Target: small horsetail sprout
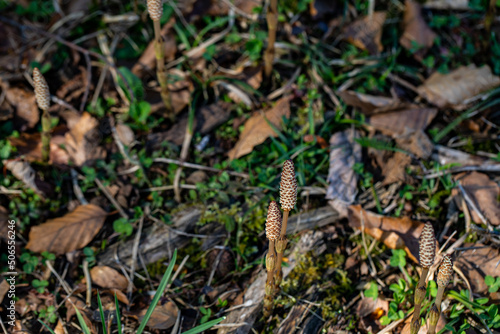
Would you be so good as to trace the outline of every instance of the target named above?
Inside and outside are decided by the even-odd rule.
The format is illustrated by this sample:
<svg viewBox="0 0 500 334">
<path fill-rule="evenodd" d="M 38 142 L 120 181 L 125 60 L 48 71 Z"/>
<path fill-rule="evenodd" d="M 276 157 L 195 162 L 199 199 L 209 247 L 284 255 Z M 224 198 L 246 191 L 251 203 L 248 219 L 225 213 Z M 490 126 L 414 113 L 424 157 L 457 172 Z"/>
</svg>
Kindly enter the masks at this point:
<svg viewBox="0 0 500 334">
<path fill-rule="evenodd" d="M 42 122 L 42 133 L 41 137 L 42 145 L 42 159 L 44 162 L 48 162 L 50 158 L 50 143 L 51 135 L 50 137 L 51 121 L 50 116 L 48 112 L 50 105 L 50 96 L 48 84 L 38 68 L 34 68 L 33 73 L 33 77 L 35 92 L 35 96 L 37 103 L 39 107 L 42 111 L 41 124 Z"/>
<path fill-rule="evenodd" d="M 426 280 L 429 269 L 434 262 L 435 255 L 436 241 L 433 227 L 431 222 L 426 222 L 419 238 L 419 251 L 420 263 L 423 268 L 415 293 L 414 299 L 415 305 L 414 312 L 411 324 L 411 334 L 417 334 L 420 328 L 421 321 L 420 318 L 420 312 L 426 293 Z"/>
<path fill-rule="evenodd" d="M 282 273 L 281 266 L 284 252 L 286 248 L 287 244 L 286 232 L 289 213 L 295 206 L 297 199 L 297 184 L 293 161 L 291 159 L 285 161 L 281 175 L 280 188 L 280 202 L 283 213 L 283 219 L 280 236 L 276 243 L 276 250 L 278 254 L 277 261 L 277 266 L 275 283 L 275 291 L 277 291 L 282 279 Z"/>
<path fill-rule="evenodd" d="M 435 334 L 435 329 L 440 316 L 441 310 L 441 303 L 446 286 L 448 285 L 452 277 L 453 273 L 453 265 L 451 257 L 449 255 L 445 255 L 441 264 L 439 270 L 437 277 L 437 281 L 438 289 L 436 298 L 435 303 L 433 307 L 429 316 L 430 320 L 429 322 L 430 326 L 429 327 L 428 334 Z"/>
<path fill-rule="evenodd" d="M 155 55 L 157 63 L 157 75 L 161 90 L 160 93 L 165 106 L 171 117 L 173 117 L 172 110 L 170 93 L 168 89 L 168 80 L 164 62 L 165 55 L 163 38 L 161 32 L 160 20 L 163 13 L 162 0 L 148 0 L 147 3 L 148 10 L 150 17 L 154 24 L 155 42 Z"/>
<path fill-rule="evenodd" d="M 276 267 L 275 242 L 280 237 L 281 226 L 282 222 L 281 215 L 278 205 L 275 201 L 271 201 L 269 205 L 266 223 L 266 235 L 269 241 L 269 249 L 266 258 L 267 279 L 266 281 L 264 305 L 264 318 L 268 318 L 271 314 L 273 302 L 273 288 L 274 280 L 273 278 Z"/>
</svg>

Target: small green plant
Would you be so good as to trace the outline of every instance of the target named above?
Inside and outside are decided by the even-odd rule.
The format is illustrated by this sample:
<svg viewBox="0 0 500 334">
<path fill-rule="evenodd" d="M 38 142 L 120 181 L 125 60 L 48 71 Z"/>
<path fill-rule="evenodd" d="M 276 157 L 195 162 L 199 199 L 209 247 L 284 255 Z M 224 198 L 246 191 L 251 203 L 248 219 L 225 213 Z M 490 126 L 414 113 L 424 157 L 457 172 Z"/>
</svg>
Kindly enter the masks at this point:
<svg viewBox="0 0 500 334">
<path fill-rule="evenodd" d="M 83 250 L 83 254 L 84 254 L 89 265 L 89 267 L 91 267 L 95 265 L 96 261 L 95 253 L 93 249 L 89 247 L 85 247 Z"/>
<path fill-rule="evenodd" d="M 122 218 L 119 218 L 113 222 L 113 228 L 115 232 L 123 235 L 128 236 L 127 237 L 131 235 L 133 231 L 132 221 L 131 220 L 124 217 L 120 217 Z"/>
<path fill-rule="evenodd" d="M 491 293 L 497 292 L 500 288 L 500 276 L 495 279 L 495 278 L 489 275 L 488 274 L 485 278 L 485 283 L 489 288 L 488 292 L 489 291 Z"/>
<path fill-rule="evenodd" d="M 38 315 L 38 319 L 43 320 L 47 322 L 52 324 L 56 322 L 57 318 L 56 307 L 54 306 L 48 306 L 48 307 L 40 309 Z"/>
<path fill-rule="evenodd" d="M 375 300 L 378 298 L 378 285 L 374 282 L 370 282 L 364 292 L 364 296 L 367 297 L 371 298 Z"/>
<path fill-rule="evenodd" d="M 26 252 L 21 255 L 19 259 L 20 259 L 20 262 L 24 263 L 23 266 L 23 271 L 29 274 L 33 273 L 36 267 L 39 263 L 39 260 L 37 256 L 32 256 L 30 253 Z"/>
<path fill-rule="evenodd" d="M 34 288 L 40 293 L 44 293 L 45 292 L 45 288 L 48 287 L 49 283 L 47 282 L 49 281 L 43 280 L 34 279 L 31 283 Z"/>
<path fill-rule="evenodd" d="M 203 324 L 207 322 L 210 317 L 211 317 L 212 313 L 211 309 L 209 308 L 200 307 L 200 311 L 203 315 L 201 319 L 200 320 L 200 324 Z"/>
</svg>

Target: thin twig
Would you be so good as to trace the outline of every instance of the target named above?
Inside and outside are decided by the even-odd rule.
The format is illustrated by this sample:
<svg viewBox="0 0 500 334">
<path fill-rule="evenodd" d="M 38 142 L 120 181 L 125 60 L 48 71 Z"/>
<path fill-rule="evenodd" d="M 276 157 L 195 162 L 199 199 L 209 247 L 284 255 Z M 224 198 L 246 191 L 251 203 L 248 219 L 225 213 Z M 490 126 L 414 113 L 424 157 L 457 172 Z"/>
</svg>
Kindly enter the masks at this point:
<svg viewBox="0 0 500 334">
<path fill-rule="evenodd" d="M 168 158 L 156 158 L 152 160 L 154 161 L 152 162 L 166 163 L 176 164 L 176 165 L 188 168 L 213 172 L 219 173 L 224 171 L 228 173 L 230 175 L 245 178 L 249 178 L 249 174 L 225 170 L 223 170 L 211 167 L 201 165 L 182 161 Z"/>
<path fill-rule="evenodd" d="M 95 182 L 101 190 L 108 199 L 115 207 L 119 212 L 122 217 L 128 219 L 129 217 L 125 212 L 121 206 L 114 198 L 110 193 L 106 187 L 104 186 L 100 180 L 96 178 L 95 181 Z"/>
<path fill-rule="evenodd" d="M 87 285 L 86 294 L 86 305 L 89 306 L 91 305 L 92 287 L 92 283 L 91 278 L 88 267 L 89 264 L 87 260 L 85 258 L 82 265 L 83 269 L 83 270 Z"/>
<path fill-rule="evenodd" d="M 88 202 L 85 198 L 83 193 L 78 183 L 78 174 L 72 167 L 71 172 L 72 182 L 73 186 L 73 190 L 77 198 L 82 205 L 86 205 L 89 203 Z"/>
<path fill-rule="evenodd" d="M 133 247 L 131 260 L 130 265 L 130 277 L 128 286 L 127 290 L 128 298 L 130 299 L 132 295 L 134 285 L 133 283 L 133 279 L 135 272 L 135 266 L 137 259 L 137 257 L 139 246 L 144 220 L 144 216 L 142 216 L 139 220 L 139 224 L 135 237 Z"/>
</svg>

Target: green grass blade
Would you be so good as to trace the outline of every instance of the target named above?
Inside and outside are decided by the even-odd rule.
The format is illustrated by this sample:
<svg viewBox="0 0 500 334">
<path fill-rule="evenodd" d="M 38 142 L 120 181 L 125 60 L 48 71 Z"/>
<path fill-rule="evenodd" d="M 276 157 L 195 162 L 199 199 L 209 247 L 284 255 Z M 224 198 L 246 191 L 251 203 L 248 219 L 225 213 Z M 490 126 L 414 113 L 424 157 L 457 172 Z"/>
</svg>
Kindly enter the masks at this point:
<svg viewBox="0 0 500 334">
<path fill-rule="evenodd" d="M 91 334 L 91 333 L 84 320 L 83 317 L 78 309 L 74 306 L 79 323 L 81 328 L 84 333 L 85 334 Z"/>
<path fill-rule="evenodd" d="M 160 283 L 153 299 L 136 333 L 137 334 L 141 334 L 153 312 L 154 309 L 159 301 L 160 297 L 161 297 L 166 286 L 169 280 L 175 264 L 177 254 L 177 250 L 175 250 L 171 261 Z"/>
<path fill-rule="evenodd" d="M 216 319 L 203 324 L 191 329 L 187 331 L 182 333 L 183 334 L 196 334 L 204 331 L 209 329 L 215 325 L 216 325 L 222 321 L 225 320 L 226 317 L 222 317 L 217 319 Z"/>
<path fill-rule="evenodd" d="M 102 307 L 102 303 L 100 298 L 100 294 L 98 293 L 97 292 L 97 297 L 98 301 L 99 311 L 101 319 L 103 331 L 104 334 L 107 334 L 105 318 L 104 312 Z"/>
<path fill-rule="evenodd" d="M 49 326 L 39 319 L 38 320 L 42 325 L 46 327 L 46 328 L 50 333 L 55 334 L 54 332 Z"/>
<path fill-rule="evenodd" d="M 115 292 L 114 298 L 115 296 L 115 304 L 117 320 L 118 334 L 122 334 L 121 318 L 119 309 L 119 305 L 117 297 Z"/>
</svg>

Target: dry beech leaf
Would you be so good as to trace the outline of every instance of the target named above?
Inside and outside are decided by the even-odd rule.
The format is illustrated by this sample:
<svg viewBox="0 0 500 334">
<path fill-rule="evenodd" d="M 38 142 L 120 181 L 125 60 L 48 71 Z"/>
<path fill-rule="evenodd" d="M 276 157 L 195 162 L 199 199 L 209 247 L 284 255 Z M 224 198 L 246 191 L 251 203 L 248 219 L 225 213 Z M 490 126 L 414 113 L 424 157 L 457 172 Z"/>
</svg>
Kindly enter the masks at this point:
<svg viewBox="0 0 500 334">
<path fill-rule="evenodd" d="M 140 78 L 146 73 L 155 69 L 156 67 L 155 47 L 155 43 L 153 39 L 149 44 L 137 62 L 132 68 L 132 73 L 133 73 Z M 175 18 L 173 17 L 161 28 L 161 34 L 163 38 L 164 43 L 165 61 L 172 61 L 174 58 L 177 51 L 177 46 L 175 42 L 175 35 L 172 29 L 175 23 Z"/>
<path fill-rule="evenodd" d="M 87 161 L 102 158 L 106 155 L 104 150 L 98 146 L 100 140 L 98 126 L 98 121 L 87 112 L 84 112 L 77 123 L 65 136 L 67 152 L 75 164 L 78 166 L 84 165 Z"/>
<path fill-rule="evenodd" d="M 30 165 L 29 163 L 24 161 L 18 160 L 9 160 L 4 162 L 4 164 L 7 169 L 10 170 L 15 177 L 20 180 L 28 187 L 37 193 L 43 196 L 43 192 L 39 188 L 35 181 L 36 177 L 36 173 L 34 169 Z"/>
<path fill-rule="evenodd" d="M 397 182 L 403 182 L 407 181 L 408 176 L 406 172 L 406 168 L 411 162 L 411 158 L 406 154 L 402 152 L 393 152 L 385 150 L 380 150 L 375 148 L 369 147 L 368 150 L 368 154 L 374 158 L 377 164 L 381 170 L 381 174 L 384 176 L 383 185 L 391 184 Z M 383 142 L 384 140 L 380 140 Z"/>
<path fill-rule="evenodd" d="M 372 17 L 366 16 L 355 21 L 344 29 L 345 39 L 359 48 L 369 51 L 372 54 L 379 54 L 383 49 L 381 42 L 382 30 L 386 17 L 386 13 L 381 11 L 374 12 Z"/>
<path fill-rule="evenodd" d="M 425 160 L 430 157 L 434 148 L 434 145 L 425 133 L 425 132 L 420 129 L 416 130 L 408 129 L 406 126 L 404 132 L 396 137 L 395 138 L 398 147 L 412 153 L 418 157 Z"/>
<path fill-rule="evenodd" d="M 122 303 L 128 305 L 130 304 L 130 302 L 125 294 L 125 293 L 118 289 L 115 289 L 111 288 L 113 289 L 109 289 L 99 290 L 104 294 L 109 294 L 109 295 L 114 297 L 116 294 L 117 299 Z"/>
<path fill-rule="evenodd" d="M 436 109 L 422 108 L 417 108 L 416 108 L 373 115 L 369 118 L 368 122 L 371 126 L 385 134 L 392 136 L 404 134 L 406 128 L 413 130 L 424 130 L 429 125 L 436 115 L 437 111 Z"/>
<path fill-rule="evenodd" d="M 357 305 L 356 312 L 360 318 L 373 315 L 374 312 L 379 312 L 377 311 L 381 310 L 385 313 L 382 314 L 387 314 L 389 307 L 389 302 L 381 298 L 374 299 L 370 297 L 363 297 Z"/>
<path fill-rule="evenodd" d="M 120 290 L 126 290 L 128 286 L 128 279 L 116 270 L 110 267 L 106 266 L 96 266 L 91 269 L 90 273 L 92 282 L 103 288 L 110 288 L 108 289 L 114 288 Z"/>
<path fill-rule="evenodd" d="M 500 202 L 498 199 L 500 195 L 500 188 L 498 184 L 489 178 L 485 173 L 473 172 L 462 178 L 458 175 L 456 176 L 456 180 L 460 180 L 461 184 L 468 195 L 487 220 L 493 225 L 500 225 Z M 475 222 L 482 222 L 476 211 L 469 207 L 469 210 Z M 459 193 L 455 188 L 454 193 Z"/>
<path fill-rule="evenodd" d="M 460 109 L 460 104 L 464 103 L 466 100 L 486 91 L 500 85 L 500 78 L 492 74 L 490 67 L 486 65 L 478 68 L 473 64 L 466 66 L 462 66 L 455 70 L 447 74 L 441 74 L 436 72 L 429 77 L 422 85 L 417 88 L 419 94 L 433 104 L 441 108 L 449 106 Z"/>
<path fill-rule="evenodd" d="M 357 182 L 358 178 L 356 173 L 353 168 L 355 164 L 361 161 L 362 156 L 361 145 L 353 139 L 359 137 L 357 132 L 350 130 L 335 133 L 330 139 L 330 161 L 328 177 L 327 181 L 329 185 L 327 191 L 326 198 L 330 200 L 329 202 L 343 217 L 347 216 L 347 206 L 354 203 L 357 192 Z"/>
<path fill-rule="evenodd" d="M 362 209 L 360 205 L 351 205 L 349 208 L 349 225 L 354 228 L 361 229 L 362 226 L 361 219 L 363 219 L 365 232 L 377 240 L 382 242 L 391 249 L 404 249 L 408 255 L 414 262 L 418 263 L 419 255 L 419 248 L 418 239 L 423 228 L 424 224 L 420 222 L 414 221 L 407 217 L 396 218 L 379 215 Z"/>
<path fill-rule="evenodd" d="M 27 133 L 23 133 L 18 137 L 9 137 L 8 139 L 12 146 L 16 147 L 17 154 L 28 161 L 42 161 L 42 145 L 40 133 L 29 134 Z M 52 130 L 50 141 L 50 150 L 49 163 L 57 165 L 67 165 L 69 160 L 69 155 L 63 148 L 65 143 L 65 139 L 64 135 L 68 132 L 66 126 L 59 126 Z"/>
<path fill-rule="evenodd" d="M 500 268 L 500 254 L 498 250 L 491 247 L 485 247 L 481 244 L 464 244 L 464 248 L 471 247 L 477 247 L 476 249 L 472 249 L 461 252 L 460 255 L 455 262 L 455 266 L 459 268 L 464 274 L 467 277 L 472 289 L 476 293 L 481 294 L 486 292 L 488 288 L 484 281 L 486 275 L 494 276 L 499 276 Z"/>
<path fill-rule="evenodd" d="M 408 103 L 398 100 L 398 99 L 380 96 L 376 96 L 350 91 L 344 90 L 346 91 L 338 91 L 337 93 L 347 105 L 359 108 L 363 113 L 369 116 L 371 115 L 411 107 Z"/>
<path fill-rule="evenodd" d="M 168 301 L 162 305 L 157 305 L 152 314 L 147 324 L 148 328 L 159 329 L 167 329 L 173 326 L 176 322 L 179 310 L 176 304 L 172 301 Z M 139 322 L 141 322 L 145 315 L 148 309 L 143 309 L 139 314 Z"/>
<path fill-rule="evenodd" d="M 124 145 L 129 146 L 135 141 L 135 138 L 133 130 L 127 125 L 122 123 L 118 123 L 116 126 L 117 133 L 120 140 Z"/>
<path fill-rule="evenodd" d="M 37 106 L 34 93 L 19 88 L 14 87 L 5 89 L 5 97 L 9 104 L 16 108 L 16 116 L 23 121 L 24 125 L 20 128 L 21 132 L 27 129 L 30 129 L 36 126 L 39 121 L 40 117 L 40 113 Z"/>
<path fill-rule="evenodd" d="M 248 119 L 245 123 L 243 132 L 241 134 L 239 139 L 234 148 L 229 151 L 228 155 L 231 160 L 236 159 L 249 153 L 253 150 L 254 147 L 264 142 L 268 137 L 276 137 L 277 134 L 264 118 L 261 113 L 256 113 Z M 283 116 L 289 119 L 290 115 L 289 97 L 285 97 L 276 102 L 273 108 L 265 112 L 265 116 L 270 123 L 277 128 L 281 130 L 282 118 Z"/>
<path fill-rule="evenodd" d="M 47 251 L 58 255 L 82 248 L 90 242 L 100 230 L 108 214 L 101 207 L 91 204 L 78 206 L 74 211 L 67 214 L 63 217 L 52 219 L 38 226 L 32 227 L 29 236 L 29 241 L 26 248 L 34 252 L 39 252 Z"/>
<path fill-rule="evenodd" d="M 418 46 L 418 51 L 413 53 L 415 58 L 421 61 L 429 48 L 433 45 L 436 35 L 428 26 L 421 15 L 421 8 L 419 4 L 412 0 L 406 0 L 405 4 L 404 21 L 403 19 L 404 32 L 400 39 L 400 44 L 407 49 L 411 50 Z"/>
<path fill-rule="evenodd" d="M 10 285 L 5 279 L 1 279 L 3 280 L 0 283 L 0 303 L 2 302 L 6 294 L 9 290 L 10 289 Z"/>
<path fill-rule="evenodd" d="M 55 328 L 54 329 L 54 333 L 57 334 L 64 334 L 66 333 L 64 329 L 64 326 L 61 320 L 62 319 L 59 319 Z"/>
<path fill-rule="evenodd" d="M 257 7 L 262 6 L 262 0 L 235 0 L 231 2 L 236 8 L 245 13 L 249 15 L 254 14 L 253 10 Z M 211 6 L 207 14 L 215 16 L 227 16 L 230 8 L 228 4 L 223 1 L 213 1 Z"/>
</svg>

